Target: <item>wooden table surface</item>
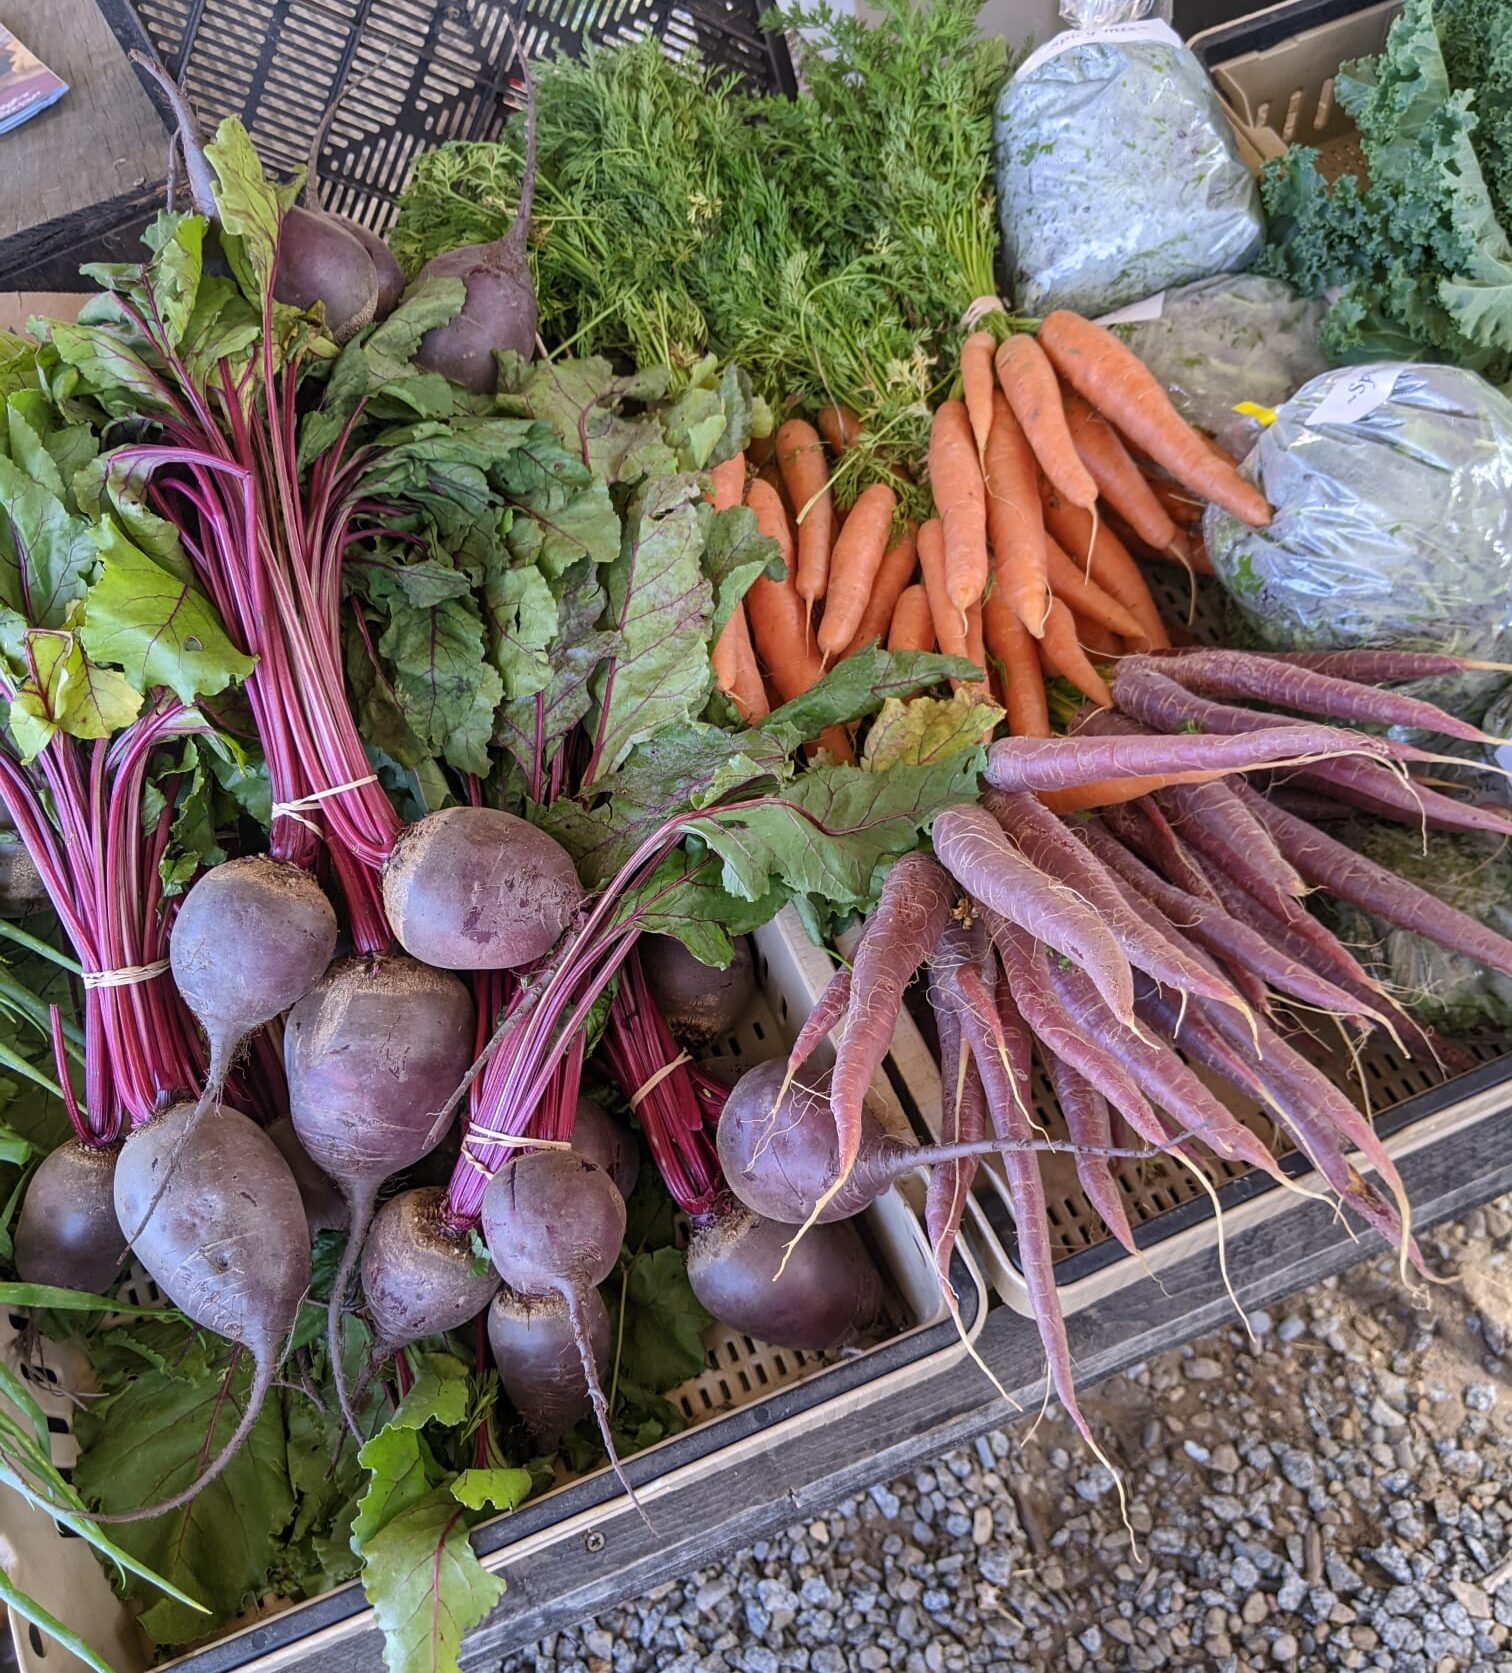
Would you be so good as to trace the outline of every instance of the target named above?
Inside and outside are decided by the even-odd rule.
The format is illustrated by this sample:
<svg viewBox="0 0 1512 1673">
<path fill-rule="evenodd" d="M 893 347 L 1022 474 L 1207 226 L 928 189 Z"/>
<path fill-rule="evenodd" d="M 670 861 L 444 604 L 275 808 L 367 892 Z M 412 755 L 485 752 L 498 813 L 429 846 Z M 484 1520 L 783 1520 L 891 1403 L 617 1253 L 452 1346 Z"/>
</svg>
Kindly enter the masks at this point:
<svg viewBox="0 0 1512 1673">
<path fill-rule="evenodd" d="M 654 1452 L 626 1464 L 655 1521 L 650 1533 L 602 1471 L 475 1534 L 485 1565 L 507 1578 L 508 1590 L 498 1609 L 467 1638 L 460 1653 L 464 1669 L 481 1671 L 554 1631 L 688 1573 L 792 1523 L 805 1521 L 874 1483 L 906 1472 L 1015 1417 L 976 1367 L 955 1356 L 937 1369 L 921 1366 L 916 1380 L 868 1404 L 842 1398 L 796 1422 L 765 1431 L 762 1402 L 739 1413 L 745 1441 L 659 1484 Z M 1235 1320 L 1211 1246 L 1093 1303 L 1066 1321 L 1078 1382 L 1083 1387 Z M 179 1673 L 370 1673 L 381 1661 L 380 1639 L 358 1590 L 344 1587 L 186 1658 Z M 1327 1202 L 1288 1197 L 1274 1216 L 1230 1236 L 1227 1259 L 1236 1297 L 1245 1310 L 1266 1307 L 1380 1252 L 1378 1240 L 1353 1236 Z M 1490 1068 L 1476 1075 L 1481 1120 L 1407 1154 L 1399 1163 L 1418 1233 L 1512 1189 L 1512 1088 Z M 1039 1405 L 1045 1357 L 1033 1321 L 1000 1304 L 987 1315 L 976 1349 L 1022 1409 Z"/>
<path fill-rule="evenodd" d="M 559 1530 L 503 1543 L 484 1560 L 508 1576 L 510 1591 L 501 1607 L 463 1647 L 464 1665 L 481 1667 L 550 1631 L 702 1564 L 1004 1422 L 1011 1414 L 970 1365 L 955 1364 L 881 1404 L 856 1408 L 782 1437 L 655 1498 L 656 1537 L 594 1479 L 570 1488 L 552 1507 Z M 164 128 L 91 0 L 0 0 L 8 26 L 72 86 L 58 106 L 0 140 L 0 241 L 102 201 L 143 192 L 163 176 Z M 1088 1383 L 1224 1323 L 1232 1314 L 1210 1251 L 1165 1273 L 1165 1291 L 1146 1279 L 1073 1317 L 1069 1331 L 1080 1378 Z M 1229 1251 L 1241 1301 L 1260 1307 L 1367 1256 L 1369 1244 L 1352 1242 L 1322 1204 L 1293 1204 L 1278 1218 L 1248 1230 Z M 321 1673 L 369 1673 L 380 1651 L 367 1611 L 338 1592 L 307 1607 L 304 1624 L 318 1636 L 290 1642 L 287 1621 L 276 1620 L 189 1658 L 195 1673 L 228 1673 L 256 1662 L 269 1670 L 319 1666 Z M 1461 1213 L 1512 1187 L 1512 1116 L 1501 1107 L 1477 1126 L 1409 1157 L 1402 1167 L 1421 1226 Z M 1009 1391 L 1033 1401 L 1043 1359 L 1031 1321 L 999 1306 L 987 1319 L 979 1348 Z M 33 312 L 72 315 L 82 297 L 0 292 L 0 327 L 18 327 Z M 1190 29 L 1220 18 L 1195 16 L 1190 4 L 1178 10 L 1178 22 Z M 1221 0 L 1212 10 L 1232 16 L 1234 0 Z"/>
<path fill-rule="evenodd" d="M 167 148 L 163 125 L 93 0 L 2 0 L 0 17 L 16 36 L 69 85 L 69 92 L 55 105 L 0 139 L 0 241 L 98 204 L 143 191 L 165 176 Z"/>
</svg>

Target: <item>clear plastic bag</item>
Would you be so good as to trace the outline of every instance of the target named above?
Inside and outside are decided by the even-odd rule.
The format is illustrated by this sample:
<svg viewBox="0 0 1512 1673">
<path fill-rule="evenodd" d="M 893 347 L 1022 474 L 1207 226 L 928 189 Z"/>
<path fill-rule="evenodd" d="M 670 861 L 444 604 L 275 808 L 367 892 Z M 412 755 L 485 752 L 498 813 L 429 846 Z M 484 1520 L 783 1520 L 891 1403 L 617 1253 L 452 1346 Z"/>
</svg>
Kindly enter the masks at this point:
<svg viewBox="0 0 1512 1673">
<path fill-rule="evenodd" d="M 1261 426 L 1256 419 L 1233 411 L 1238 402 L 1274 409 L 1328 366 L 1317 337 L 1327 304 L 1302 297 L 1283 281 L 1252 274 L 1222 274 L 1164 293 L 1156 316 L 1112 327 L 1167 389 L 1181 416 L 1212 435 L 1234 458 L 1243 458 L 1257 441 Z"/>
<path fill-rule="evenodd" d="M 1421 1021 L 1454 1035 L 1479 1027 L 1512 1028 L 1512 979 L 1412 932 L 1388 924 L 1345 903 L 1324 896 L 1324 914 L 1341 939 L 1360 950 L 1366 964 Z M 1512 855 L 1499 837 L 1433 832 L 1425 855 L 1420 831 L 1359 819 L 1333 834 L 1359 853 L 1425 889 L 1503 936 L 1512 935 Z"/>
<path fill-rule="evenodd" d="M 1499 662 L 1512 658 L 1512 403 L 1473 372 L 1434 364 L 1390 364 L 1336 369 L 1312 380 L 1281 406 L 1241 468 L 1275 509 L 1269 528 L 1253 529 L 1211 506 L 1203 525 L 1213 569 L 1261 642 L 1280 649 L 1320 649 L 1359 646 L 1433 649 Z"/>
<path fill-rule="evenodd" d="M 1229 126 L 1203 68 L 1148 0 L 1065 0 L 1061 15 L 1075 26 L 1030 55 L 999 96 L 995 134 L 1000 211 L 1015 303 L 1025 313 L 1040 314 L 1061 306 L 1095 317 L 1156 292 L 1220 272 L 1242 271 L 1257 257 L 1264 237 L 1257 185 L 1237 154 Z"/>
</svg>

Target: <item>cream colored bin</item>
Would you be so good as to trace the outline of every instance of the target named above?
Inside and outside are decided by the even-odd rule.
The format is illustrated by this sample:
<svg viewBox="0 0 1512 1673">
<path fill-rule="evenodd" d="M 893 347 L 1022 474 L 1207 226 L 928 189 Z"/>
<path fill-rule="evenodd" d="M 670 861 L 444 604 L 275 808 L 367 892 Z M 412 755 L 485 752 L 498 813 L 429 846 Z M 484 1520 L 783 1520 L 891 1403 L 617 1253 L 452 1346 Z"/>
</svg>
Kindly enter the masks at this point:
<svg viewBox="0 0 1512 1673">
<path fill-rule="evenodd" d="M 800 1385 L 813 1384 L 813 1402 L 757 1435 L 636 1486 L 646 1504 L 696 1475 L 714 1476 L 751 1446 L 767 1447 L 790 1426 L 810 1426 L 882 1398 L 966 1355 L 965 1343 L 949 1329 L 936 1349 L 827 1403 L 823 1381 L 833 1357 L 773 1348 L 717 1325 L 707 1337 L 708 1369 L 668 1394 L 692 1425 L 717 1421 L 720 1416 Z M 120 1673 L 143 1673 L 148 1665 L 146 1646 L 87 1543 L 59 1532 L 51 1520 L 0 1487 L 0 1562 L 14 1584 L 79 1633 Z M 720 1050 L 756 1059 L 783 1054 L 833 967 L 828 957 L 809 943 L 790 909 L 754 936 L 758 995 L 748 1015 Z M 921 1336 L 948 1318 L 919 1216 L 920 1182 L 909 1180 L 874 1203 L 859 1221 L 892 1286 L 901 1316 L 892 1343 Z M 63 1391 L 81 1386 L 88 1372 L 82 1356 L 66 1345 L 42 1343 L 34 1360 L 22 1365 L 17 1347 L 24 1316 L 0 1314 L 0 1349 L 32 1386 L 54 1431 L 54 1462 L 66 1469 L 78 1454 L 71 1430 L 73 1403 Z M 21 1673 L 82 1673 L 83 1664 L 12 1614 L 11 1631 Z M 601 1513 L 593 1512 L 558 1523 L 484 1558 L 486 1568 L 507 1572 L 511 1560 L 574 1535 Z M 879 1114 L 890 1131 L 914 1143 L 912 1129 L 887 1074 L 879 1074 L 874 1089 Z M 968 1257 L 962 1256 L 973 1294 L 960 1298 L 973 1335 L 986 1314 L 986 1295 Z M 364 1609 L 319 1636 L 321 1646 L 372 1627 L 371 1613 Z M 302 1639 L 249 1665 L 270 1670 L 291 1656 L 316 1653 L 316 1640 Z M 894 1071 L 911 1086 L 924 1074 L 916 1037 L 898 1042 L 910 1059 Z M 247 1622 L 248 1627 L 300 1606 L 274 1602 Z M 157 1292 L 140 1275 L 132 1299 L 157 1299 Z M 639 1457 L 676 1445 L 676 1437 Z M 967 1365 L 962 1375 L 980 1375 Z"/>
</svg>

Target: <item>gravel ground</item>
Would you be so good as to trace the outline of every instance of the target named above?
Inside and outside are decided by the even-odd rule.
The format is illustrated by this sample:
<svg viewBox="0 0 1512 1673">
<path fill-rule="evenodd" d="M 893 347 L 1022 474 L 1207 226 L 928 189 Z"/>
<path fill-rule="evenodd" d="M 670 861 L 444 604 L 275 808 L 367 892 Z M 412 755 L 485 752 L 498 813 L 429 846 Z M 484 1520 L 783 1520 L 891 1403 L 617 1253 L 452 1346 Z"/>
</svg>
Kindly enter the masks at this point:
<svg viewBox="0 0 1512 1673">
<path fill-rule="evenodd" d="M 1506 1353 L 1512 1317 L 1512 1196 L 1425 1238 L 1434 1267 L 1463 1277 L 1413 1303 L 1388 1260 L 1377 1259 L 1270 1312 L 1251 1315 L 1255 1344 L 1237 1326 L 1088 1391 L 1083 1409 L 1124 1474 L 1141 1556 L 1132 1556 L 1109 1477 L 1055 1410 L 1031 1433 L 1023 1422 L 709 1568 L 506 1661 L 499 1673 L 760 1673 L 902 1669 L 904 1673 L 1038 1673 L 1044 1669 L 1391 1669 L 1393 1673 L 1503 1673 L 1512 1668 L 1512 1390 Z"/>
</svg>

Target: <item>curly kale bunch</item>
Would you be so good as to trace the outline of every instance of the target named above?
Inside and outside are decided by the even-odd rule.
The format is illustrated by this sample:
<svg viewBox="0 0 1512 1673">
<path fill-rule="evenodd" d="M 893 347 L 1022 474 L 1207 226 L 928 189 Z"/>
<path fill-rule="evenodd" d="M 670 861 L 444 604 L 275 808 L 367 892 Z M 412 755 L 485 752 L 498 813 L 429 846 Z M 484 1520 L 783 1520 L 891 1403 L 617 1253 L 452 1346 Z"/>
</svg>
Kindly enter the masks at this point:
<svg viewBox="0 0 1512 1673">
<path fill-rule="evenodd" d="M 1407 0 L 1380 57 L 1344 64 L 1335 82 L 1335 96 L 1358 126 L 1369 179 L 1346 177 L 1329 186 L 1310 147 L 1294 147 L 1266 168 L 1261 184 L 1272 235 L 1259 269 L 1287 280 L 1310 296 L 1336 285 L 1341 291 L 1323 326 L 1323 346 L 1335 362 L 1425 358 L 1466 366 L 1501 384 L 1512 377 L 1512 48 L 1512 8 L 1502 0 Z"/>
</svg>

